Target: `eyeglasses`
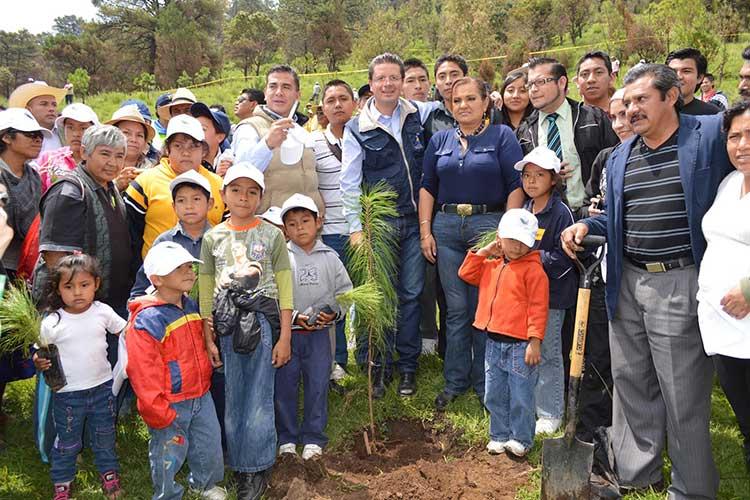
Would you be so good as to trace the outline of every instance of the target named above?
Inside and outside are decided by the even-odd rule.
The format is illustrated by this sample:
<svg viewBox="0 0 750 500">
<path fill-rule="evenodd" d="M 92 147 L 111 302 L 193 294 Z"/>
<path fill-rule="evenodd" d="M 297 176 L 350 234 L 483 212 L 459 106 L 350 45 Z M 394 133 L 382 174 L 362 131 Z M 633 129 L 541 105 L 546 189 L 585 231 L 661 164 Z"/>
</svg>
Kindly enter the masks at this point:
<svg viewBox="0 0 750 500">
<path fill-rule="evenodd" d="M 383 84 L 387 82 L 392 83 L 397 83 L 401 81 L 402 77 L 398 75 L 389 75 L 387 76 L 383 75 L 385 76 L 380 76 L 374 79 L 373 80 L 374 83 L 379 84 Z"/>
<path fill-rule="evenodd" d="M 246 97 L 242 96 L 238 98 L 237 97 L 236 104 L 241 104 L 244 102 L 248 101 L 248 98 Z"/>
<path fill-rule="evenodd" d="M 534 86 L 538 88 L 543 86 L 553 81 L 558 81 L 560 77 L 548 77 L 544 78 L 539 78 L 526 84 L 525 87 L 527 90 L 531 90 Z"/>
</svg>

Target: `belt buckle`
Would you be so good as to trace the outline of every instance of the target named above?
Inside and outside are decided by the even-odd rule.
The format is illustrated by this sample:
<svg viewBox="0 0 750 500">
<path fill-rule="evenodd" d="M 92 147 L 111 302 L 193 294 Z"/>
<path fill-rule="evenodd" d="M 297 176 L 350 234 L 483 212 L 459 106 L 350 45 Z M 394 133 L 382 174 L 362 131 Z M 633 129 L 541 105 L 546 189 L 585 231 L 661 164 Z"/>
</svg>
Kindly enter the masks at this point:
<svg viewBox="0 0 750 500">
<path fill-rule="evenodd" d="M 659 273 L 666 272 L 667 270 L 663 262 L 650 262 L 652 263 L 647 263 L 645 264 L 646 268 L 647 271 L 651 273 Z"/>
<path fill-rule="evenodd" d="M 457 214 L 461 216 L 471 216 L 473 212 L 473 208 L 471 204 L 457 204 L 456 207 Z"/>
</svg>

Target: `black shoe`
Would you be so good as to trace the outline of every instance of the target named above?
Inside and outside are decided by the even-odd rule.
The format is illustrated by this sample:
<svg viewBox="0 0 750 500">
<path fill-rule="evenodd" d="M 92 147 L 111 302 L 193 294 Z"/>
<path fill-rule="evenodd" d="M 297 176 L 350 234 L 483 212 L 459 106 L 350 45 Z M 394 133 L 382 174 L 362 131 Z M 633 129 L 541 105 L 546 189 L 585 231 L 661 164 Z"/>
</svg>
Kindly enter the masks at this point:
<svg viewBox="0 0 750 500">
<path fill-rule="evenodd" d="M 443 391 L 439 393 L 435 400 L 435 407 L 438 412 L 442 412 L 446 410 L 447 406 L 455 399 L 457 398 L 457 395 Z"/>
<path fill-rule="evenodd" d="M 415 373 L 411 372 L 405 372 L 401 374 L 401 378 L 400 382 L 398 386 L 398 394 L 401 396 L 413 396 L 416 392 L 416 377 Z"/>
<path fill-rule="evenodd" d="M 386 377 L 383 368 L 378 366 L 373 366 L 372 371 L 372 395 L 373 399 L 380 399 L 384 397 L 386 389 L 386 387 L 390 381 Z"/>
<path fill-rule="evenodd" d="M 260 500 L 262 496 L 268 488 L 267 471 L 263 471 L 255 473 L 236 472 L 235 477 L 237 484 L 237 500 Z"/>
</svg>

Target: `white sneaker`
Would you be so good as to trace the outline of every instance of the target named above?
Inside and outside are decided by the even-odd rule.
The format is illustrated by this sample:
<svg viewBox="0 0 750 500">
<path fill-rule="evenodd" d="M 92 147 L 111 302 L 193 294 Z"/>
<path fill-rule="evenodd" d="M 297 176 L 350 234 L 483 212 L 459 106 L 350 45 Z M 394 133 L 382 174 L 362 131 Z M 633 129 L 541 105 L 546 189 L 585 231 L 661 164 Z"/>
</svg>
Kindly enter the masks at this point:
<svg viewBox="0 0 750 500">
<path fill-rule="evenodd" d="M 435 354 L 437 351 L 437 347 L 438 343 L 437 339 L 424 338 L 422 341 L 422 354 Z"/>
<path fill-rule="evenodd" d="M 304 460 L 308 460 L 318 456 L 322 456 L 322 449 L 320 446 L 313 444 L 308 444 L 303 447 L 302 457 Z"/>
<path fill-rule="evenodd" d="M 529 448 L 524 447 L 521 443 L 515 440 L 510 440 L 505 443 L 505 450 L 509 453 L 517 457 L 523 457 L 529 452 Z"/>
<path fill-rule="evenodd" d="M 347 375 L 346 371 L 337 363 L 335 363 L 331 373 L 330 379 L 336 381 L 336 382 L 340 381 L 346 377 Z"/>
<path fill-rule="evenodd" d="M 282 444 L 279 448 L 279 455 L 288 454 L 296 455 L 297 453 L 296 448 L 296 444 L 294 443 L 284 443 L 286 444 Z"/>
<path fill-rule="evenodd" d="M 535 432 L 536 435 L 543 434 L 551 434 L 557 431 L 561 424 L 561 419 L 546 417 L 541 417 L 536 421 Z"/>
<path fill-rule="evenodd" d="M 504 442 L 491 440 L 486 447 L 487 451 L 492 455 L 496 455 L 504 453 L 506 443 Z"/>
<path fill-rule="evenodd" d="M 215 486 L 210 489 L 204 491 L 200 493 L 201 498 L 208 500 L 225 500 L 227 497 L 227 492 L 223 487 Z"/>
</svg>

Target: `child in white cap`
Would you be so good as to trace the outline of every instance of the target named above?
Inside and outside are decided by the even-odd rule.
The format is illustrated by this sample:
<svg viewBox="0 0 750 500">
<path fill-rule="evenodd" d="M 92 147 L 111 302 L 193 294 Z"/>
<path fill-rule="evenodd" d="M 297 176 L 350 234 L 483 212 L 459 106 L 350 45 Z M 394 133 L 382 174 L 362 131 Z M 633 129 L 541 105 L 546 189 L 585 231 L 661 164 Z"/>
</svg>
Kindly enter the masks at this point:
<svg viewBox="0 0 750 500">
<path fill-rule="evenodd" d="M 549 298 L 549 281 L 542 265 L 539 251 L 533 251 L 539 224 L 534 214 L 522 209 L 511 209 L 502 216 L 495 241 L 478 250 L 468 253 L 459 271 L 459 276 L 466 282 L 479 288 L 479 297 L 474 326 L 488 334 L 485 355 L 485 405 L 490 413 L 490 441 L 486 447 L 490 454 L 498 454 L 506 451 L 518 457 L 526 456 L 533 443 L 535 424 L 535 399 L 534 394 L 537 378 L 537 369 L 541 356 L 541 345 L 546 327 Z"/>
<path fill-rule="evenodd" d="M 130 316 L 126 336 L 128 359 L 127 373 L 138 400 L 138 409 L 150 433 L 149 456 L 155 498 L 182 498 L 183 488 L 174 478 L 186 460 L 191 465 L 187 483 L 204 498 L 218 500 L 226 499 L 226 490 L 215 485 L 224 478 L 224 470 L 220 429 L 213 400 L 209 392 L 212 369 L 204 342 L 203 325 L 197 304 L 187 296 L 197 278 L 192 265 L 200 262 L 178 243 L 166 241 L 151 247 L 143 263 L 144 272 L 155 288 L 155 293 L 137 298 L 129 304 Z"/>
<path fill-rule="evenodd" d="M 564 371 L 561 332 L 566 310 L 575 306 L 578 275 L 573 263 L 562 249 L 560 235 L 564 229 L 575 223 L 573 214 L 560 195 L 562 183 L 559 173 L 561 166 L 558 156 L 548 148 L 540 145 L 515 164 L 515 169 L 520 172 L 524 191 L 528 197 L 524 208 L 536 215 L 539 227 L 534 249 L 538 250 L 550 283 L 550 300 L 545 341 L 542 346 L 542 358 L 538 369 L 539 375 L 535 393 L 537 418 L 535 434 L 554 433 L 561 424 L 565 408 L 564 395 Z"/>
</svg>

